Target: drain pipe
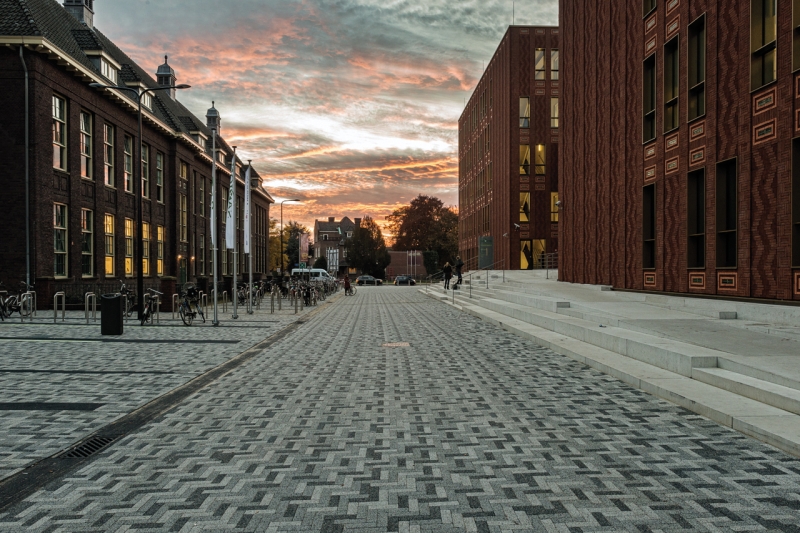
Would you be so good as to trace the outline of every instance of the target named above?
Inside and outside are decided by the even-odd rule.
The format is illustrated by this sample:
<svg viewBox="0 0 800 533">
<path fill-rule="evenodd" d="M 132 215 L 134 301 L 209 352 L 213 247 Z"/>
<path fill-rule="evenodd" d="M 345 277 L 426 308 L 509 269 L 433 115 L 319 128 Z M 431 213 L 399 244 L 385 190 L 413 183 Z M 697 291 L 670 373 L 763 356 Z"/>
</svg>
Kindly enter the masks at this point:
<svg viewBox="0 0 800 533">
<path fill-rule="evenodd" d="M 25 217 L 26 229 L 26 281 L 30 288 L 31 276 L 30 233 L 30 203 L 29 148 L 29 76 L 23 53 L 24 49 L 24 45 L 20 45 L 20 58 L 24 72 L 24 92 L 25 90 L 24 104 L 25 108 L 24 112 L 25 116 L 24 132 L 25 168 L 25 209 L 26 213 Z"/>
</svg>

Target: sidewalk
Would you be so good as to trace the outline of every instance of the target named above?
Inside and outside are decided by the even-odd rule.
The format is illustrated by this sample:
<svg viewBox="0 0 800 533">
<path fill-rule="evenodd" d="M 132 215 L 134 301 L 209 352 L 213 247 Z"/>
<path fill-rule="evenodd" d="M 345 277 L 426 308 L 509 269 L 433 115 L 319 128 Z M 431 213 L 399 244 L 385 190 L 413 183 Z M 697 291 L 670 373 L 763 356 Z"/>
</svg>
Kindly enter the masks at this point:
<svg viewBox="0 0 800 533">
<path fill-rule="evenodd" d="M 549 281 L 543 271 L 488 272 L 488 290 L 485 273 L 475 274 L 463 290 L 445 295 L 440 286 L 429 294 L 565 355 L 570 356 L 642 389 L 799 456 L 800 452 L 800 307 L 792 306 L 614 291 L 609 287 L 556 282 L 557 273 L 551 271 Z"/>
</svg>

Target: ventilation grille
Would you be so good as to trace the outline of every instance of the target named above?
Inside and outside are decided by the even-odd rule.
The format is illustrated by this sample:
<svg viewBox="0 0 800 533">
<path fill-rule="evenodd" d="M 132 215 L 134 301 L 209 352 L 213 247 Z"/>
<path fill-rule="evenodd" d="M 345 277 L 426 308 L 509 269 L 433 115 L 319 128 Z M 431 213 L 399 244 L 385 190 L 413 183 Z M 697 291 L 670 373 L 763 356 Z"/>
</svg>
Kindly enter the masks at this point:
<svg viewBox="0 0 800 533">
<path fill-rule="evenodd" d="M 120 437 L 118 435 L 113 437 L 94 437 L 83 443 L 69 450 L 60 456 L 64 458 L 87 458 L 97 453 L 112 443 Z"/>
</svg>

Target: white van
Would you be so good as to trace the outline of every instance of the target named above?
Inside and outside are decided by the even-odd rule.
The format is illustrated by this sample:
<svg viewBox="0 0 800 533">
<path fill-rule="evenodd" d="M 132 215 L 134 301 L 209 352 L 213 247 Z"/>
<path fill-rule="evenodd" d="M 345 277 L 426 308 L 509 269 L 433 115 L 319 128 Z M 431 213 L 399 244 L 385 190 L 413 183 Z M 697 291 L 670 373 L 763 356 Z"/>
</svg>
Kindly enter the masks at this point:
<svg viewBox="0 0 800 533">
<path fill-rule="evenodd" d="M 334 279 L 326 270 L 322 269 L 318 269 L 312 268 L 308 269 L 301 269 L 293 269 L 291 272 L 292 277 L 298 277 L 304 279 L 309 279 L 312 281 L 333 281 Z"/>
</svg>

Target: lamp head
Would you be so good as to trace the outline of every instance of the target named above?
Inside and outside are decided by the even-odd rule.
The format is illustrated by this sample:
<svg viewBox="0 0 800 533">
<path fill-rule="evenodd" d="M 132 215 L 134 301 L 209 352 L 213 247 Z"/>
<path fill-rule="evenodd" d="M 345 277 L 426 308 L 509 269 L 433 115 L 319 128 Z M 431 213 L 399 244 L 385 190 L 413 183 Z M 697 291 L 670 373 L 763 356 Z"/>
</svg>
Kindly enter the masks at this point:
<svg viewBox="0 0 800 533">
<path fill-rule="evenodd" d="M 177 89 L 187 89 L 191 88 L 191 85 L 185 84 L 181 84 L 174 87 Z"/>
</svg>

